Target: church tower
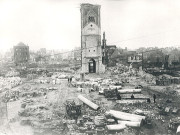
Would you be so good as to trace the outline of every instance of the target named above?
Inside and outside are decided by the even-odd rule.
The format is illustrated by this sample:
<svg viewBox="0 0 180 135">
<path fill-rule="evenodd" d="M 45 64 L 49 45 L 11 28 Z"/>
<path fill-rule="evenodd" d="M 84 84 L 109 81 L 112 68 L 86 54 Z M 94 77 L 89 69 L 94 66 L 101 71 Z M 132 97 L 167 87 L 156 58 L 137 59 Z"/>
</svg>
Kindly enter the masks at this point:
<svg viewBox="0 0 180 135">
<path fill-rule="evenodd" d="M 81 4 L 81 45 L 82 55 L 81 53 L 81 58 L 82 72 L 85 73 L 102 73 L 105 71 L 105 67 L 102 63 L 102 56 L 101 37 L 101 29 L 100 10 L 100 5 L 85 4 Z"/>
</svg>

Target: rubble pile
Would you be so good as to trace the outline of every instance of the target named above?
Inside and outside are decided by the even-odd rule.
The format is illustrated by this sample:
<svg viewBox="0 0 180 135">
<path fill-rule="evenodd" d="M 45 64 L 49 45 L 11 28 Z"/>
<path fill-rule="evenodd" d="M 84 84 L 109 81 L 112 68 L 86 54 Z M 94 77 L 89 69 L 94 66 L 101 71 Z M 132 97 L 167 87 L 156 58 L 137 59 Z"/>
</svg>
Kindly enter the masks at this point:
<svg viewBox="0 0 180 135">
<path fill-rule="evenodd" d="M 79 132 L 84 133 L 89 133 L 87 125 L 91 125 L 91 132 L 95 131 L 95 133 L 103 131 L 103 132 L 110 133 L 115 131 L 116 132 L 132 134 L 132 132 L 136 132 L 136 128 L 135 130 L 134 127 L 141 127 L 149 129 L 153 128 L 152 126 L 155 122 L 159 123 L 163 123 L 162 126 L 167 127 L 167 123 L 164 123 L 166 121 L 164 116 L 160 113 L 161 111 L 155 104 L 151 104 L 152 101 L 148 102 L 147 103 L 147 99 L 151 100 L 149 96 L 143 94 L 141 89 L 143 89 L 144 88 L 140 85 L 135 88 L 131 88 L 129 89 L 121 87 L 127 82 L 123 82 L 121 78 L 117 80 L 115 80 L 104 78 L 100 78 L 102 79 L 92 79 L 86 80 L 83 82 L 73 82 L 74 86 L 78 87 L 79 91 L 77 92 L 83 92 L 85 88 L 86 89 L 93 89 L 93 91 L 103 91 L 101 94 L 107 95 L 105 91 L 114 92 L 113 96 L 108 96 L 111 97 L 116 97 L 116 93 L 113 89 L 113 87 L 115 88 L 119 88 L 116 86 L 120 86 L 120 88 L 118 92 L 121 96 L 121 100 L 116 100 L 116 105 L 112 107 L 116 110 L 124 112 L 131 114 L 135 114 L 145 116 L 141 122 L 138 122 L 134 121 L 130 122 L 126 120 L 124 120 L 124 117 L 118 118 L 121 120 L 114 119 L 114 116 L 109 118 L 105 116 L 105 121 L 101 122 L 104 123 L 108 126 L 106 126 L 98 128 L 95 123 L 94 121 L 96 116 L 100 115 L 100 119 L 103 114 L 104 117 L 104 113 L 100 111 L 94 111 L 87 109 L 86 108 L 87 112 L 82 110 L 82 114 L 87 114 L 87 116 L 91 117 L 88 122 L 91 122 L 87 124 L 83 123 L 84 126 L 79 128 Z M 143 80 L 146 82 L 151 84 L 155 82 L 155 77 L 149 74 L 145 73 L 141 76 L 135 72 L 134 71 L 132 75 L 128 72 L 122 74 L 121 76 L 127 77 L 127 79 L 132 76 L 136 76 L 137 75 L 141 77 L 139 78 Z M 97 102 L 95 101 L 94 101 L 92 96 L 91 100 L 95 103 Z M 164 110 L 168 111 L 168 108 L 164 107 Z M 93 121 L 91 121 L 92 117 L 94 117 Z M 140 133 L 143 134 L 142 130 Z M 131 97 L 133 94 L 133 98 Z M 106 123 L 110 123 L 109 125 Z M 128 117 L 126 118 L 129 118 L 129 114 Z M 94 124 L 90 123 L 93 122 Z"/>
<path fill-rule="evenodd" d="M 26 84 L 24 85 L 20 88 L 22 92 L 23 91 L 27 91 L 31 90 L 32 87 L 30 86 L 32 85 Z"/>
<path fill-rule="evenodd" d="M 82 114 L 77 120 L 77 126 L 75 130 L 75 128 L 71 129 L 75 134 L 83 133 L 87 134 L 91 133 L 96 134 L 103 134 L 118 133 L 116 132 L 123 133 L 132 133 L 132 130 L 137 130 L 132 128 L 139 128 L 144 125 L 147 125 L 144 122 L 146 118 L 145 116 L 142 116 L 138 114 L 126 113 L 125 112 L 112 110 L 108 111 L 103 106 L 104 103 L 96 100 L 90 101 L 84 97 L 82 99 L 82 96 L 78 96 L 79 99 L 84 103 L 81 110 Z M 71 124 L 67 122 L 69 120 L 66 120 L 67 128 Z"/>
<path fill-rule="evenodd" d="M 60 78 L 57 78 L 53 76 L 54 77 L 48 78 L 50 77 L 43 77 L 36 79 L 36 83 L 43 84 L 52 84 L 54 85 L 59 84 L 57 85 L 62 84 L 59 82 L 61 82 Z"/>
<path fill-rule="evenodd" d="M 59 72 L 55 73 L 52 75 L 52 78 L 67 79 L 69 74 L 65 73 L 57 73 Z"/>
<path fill-rule="evenodd" d="M 27 76 L 27 80 L 32 80 L 37 78 L 39 76 L 36 74 L 28 74 Z"/>
<path fill-rule="evenodd" d="M 63 118 L 64 114 L 61 114 L 60 110 L 61 110 L 58 106 L 49 102 L 45 102 L 44 104 L 41 100 L 27 100 L 27 99 L 23 101 L 22 104 L 26 103 L 26 106 L 20 111 L 19 112 L 19 116 L 21 116 L 21 124 L 24 125 L 28 125 L 30 126 L 34 129 L 34 133 L 46 132 L 44 131 L 47 131 L 43 129 L 47 129 L 51 131 L 52 132 L 58 132 L 62 131 L 60 130 L 63 126 Z M 59 130 L 61 131 L 58 131 Z"/>
<path fill-rule="evenodd" d="M 2 101 L 6 103 L 6 102 L 15 101 L 19 99 L 19 93 L 21 92 L 17 91 L 11 91 L 10 90 L 6 91 L 6 92 L 2 97 Z"/>
<path fill-rule="evenodd" d="M 43 93 L 42 91 L 31 90 L 33 91 L 29 91 L 21 93 L 21 97 L 38 97 L 44 94 Z"/>
<path fill-rule="evenodd" d="M 145 87 L 137 84 L 138 81 L 142 81 L 146 84 L 152 84 L 152 80 L 154 81 L 155 77 L 144 72 L 141 73 L 122 65 L 118 65 L 117 67 L 108 68 L 108 71 L 114 76 L 103 76 L 87 78 L 83 81 L 79 81 L 79 79 L 72 79 L 72 83 L 69 78 L 75 75 L 64 73 L 55 73 L 50 76 L 42 76 L 34 80 L 38 83 L 33 84 L 27 84 L 18 89 L 19 93 L 17 94 L 10 92 L 6 94 L 8 101 L 20 98 L 21 100 L 21 109 L 19 112 L 20 119 L 22 125 L 28 125 L 32 127 L 35 134 L 44 134 L 49 131 L 52 134 L 76 134 L 74 135 L 83 134 L 126 134 L 130 135 L 141 134 L 141 135 L 150 133 L 153 134 L 159 133 L 161 129 L 155 129 L 160 125 L 164 128 L 163 134 L 168 131 L 168 126 L 178 128 L 177 123 L 179 122 L 172 119 L 172 115 L 177 118 L 179 108 L 173 104 L 172 98 L 167 101 L 164 99 L 158 99 L 157 103 L 153 103 L 151 93 L 148 93 L 150 87 Z M 170 90 L 164 91 L 164 95 L 171 95 Z M 162 102 L 169 103 L 167 104 L 159 104 Z M 150 131 L 153 127 L 153 133 Z M 170 124 L 168 121 L 171 119 Z"/>
<path fill-rule="evenodd" d="M 43 77 L 41 77 L 37 79 L 36 78 L 35 82 L 41 84 L 49 84 L 51 79 L 49 78 Z"/>
<path fill-rule="evenodd" d="M 7 91 L 3 94 L 2 98 L 3 100 L 1 101 L 5 102 L 9 102 L 19 100 L 20 97 L 25 98 L 30 98 L 42 96 L 44 93 L 45 90 L 47 92 L 47 90 L 53 90 L 57 88 L 51 88 L 44 90 L 45 89 L 38 89 L 36 88 L 32 89 L 30 85 L 25 85 L 23 86 L 17 90 L 13 91 L 9 89 L 10 90 L 5 90 Z"/>
<path fill-rule="evenodd" d="M 167 85 L 174 84 L 180 84 L 180 77 L 173 77 L 169 75 L 163 75 L 159 76 L 156 80 L 156 85 L 169 86 Z"/>
<path fill-rule="evenodd" d="M 110 71 L 112 75 L 121 74 L 125 72 L 128 72 L 129 68 L 128 67 L 121 64 L 120 64 L 115 67 L 110 67 L 106 70 L 109 71 Z"/>
<path fill-rule="evenodd" d="M 138 75 L 141 79 L 142 80 L 148 83 L 149 84 L 156 84 L 156 77 L 151 74 L 147 73 L 144 71 L 140 71 L 139 70 Z"/>
<path fill-rule="evenodd" d="M 21 74 L 19 72 L 15 71 L 10 71 L 8 72 L 7 72 L 5 76 L 8 77 L 12 77 L 19 76 Z"/>
<path fill-rule="evenodd" d="M 23 83 L 22 82 L 22 81 L 20 77 L 7 77 L 9 78 L 0 77 L 0 88 L 9 88 L 10 89 L 15 87 Z"/>
</svg>

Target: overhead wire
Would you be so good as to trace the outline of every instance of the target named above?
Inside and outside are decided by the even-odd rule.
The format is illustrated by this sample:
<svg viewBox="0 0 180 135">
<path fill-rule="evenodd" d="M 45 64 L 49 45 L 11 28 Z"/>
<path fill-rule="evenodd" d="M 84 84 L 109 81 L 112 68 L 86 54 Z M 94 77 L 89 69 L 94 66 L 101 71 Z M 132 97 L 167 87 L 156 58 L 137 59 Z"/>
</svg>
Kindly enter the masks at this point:
<svg viewBox="0 0 180 135">
<path fill-rule="evenodd" d="M 100 45 L 95 45 L 97 46 L 86 47 L 88 48 L 83 48 L 75 50 L 67 51 L 68 52 L 63 52 L 55 54 L 43 56 L 40 57 L 43 58 L 53 56 L 64 54 L 69 53 L 80 51 L 81 51 L 81 55 L 82 55 L 82 51 L 85 49 L 88 49 L 96 47 L 103 47 Z M 152 34 L 145 36 L 136 37 L 123 40 L 115 42 L 110 43 L 110 44 L 123 42 L 126 41 L 132 40 L 136 39 L 145 38 L 149 36 L 151 36 L 164 33 L 169 32 L 169 31 L 164 31 L 166 32 L 161 32 L 153 34 Z M 156 51 L 154 50 L 148 50 L 144 52 L 136 52 L 139 53 L 143 53 L 151 51 Z M 164 49 L 162 48 L 158 48 L 158 50 Z M 81 64 L 85 64 L 87 63 L 83 63 Z M 173 30 L 169 30 L 171 31 Z"/>
<path fill-rule="evenodd" d="M 171 29 L 171 30 L 160 32 L 155 33 L 147 35 L 146 35 L 135 37 L 130 38 L 122 40 L 109 43 L 110 44 L 119 43 L 127 41 L 132 40 L 138 39 L 145 38 L 152 36 L 156 36 L 160 34 L 162 34 L 173 31 L 177 31 L 177 29 Z"/>
</svg>

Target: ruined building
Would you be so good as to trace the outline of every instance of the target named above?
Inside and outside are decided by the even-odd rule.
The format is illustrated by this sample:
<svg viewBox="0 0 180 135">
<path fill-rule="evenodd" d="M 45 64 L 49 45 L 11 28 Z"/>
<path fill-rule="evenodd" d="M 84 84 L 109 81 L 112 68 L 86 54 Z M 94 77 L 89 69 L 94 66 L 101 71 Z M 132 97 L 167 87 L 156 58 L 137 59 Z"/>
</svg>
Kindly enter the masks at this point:
<svg viewBox="0 0 180 135">
<path fill-rule="evenodd" d="M 101 37 L 101 28 L 100 9 L 100 5 L 85 4 L 81 4 L 81 10 L 80 8 L 81 14 L 81 51 L 82 49 L 81 58 L 81 62 L 82 72 L 85 73 L 102 73 L 105 71 L 105 67 L 102 63 L 102 56 Z"/>
<path fill-rule="evenodd" d="M 114 52 L 117 51 L 118 51 L 116 45 L 107 45 L 106 43 L 105 32 L 103 32 L 102 47 L 102 63 L 107 66 L 113 65 L 109 63 L 113 63 L 111 61 L 111 58 Z"/>
<path fill-rule="evenodd" d="M 25 45 L 24 43 L 20 42 L 20 43 L 15 46 L 14 45 L 13 51 L 14 49 L 14 63 L 17 65 L 25 63 L 27 63 L 29 59 L 29 46 Z"/>
</svg>

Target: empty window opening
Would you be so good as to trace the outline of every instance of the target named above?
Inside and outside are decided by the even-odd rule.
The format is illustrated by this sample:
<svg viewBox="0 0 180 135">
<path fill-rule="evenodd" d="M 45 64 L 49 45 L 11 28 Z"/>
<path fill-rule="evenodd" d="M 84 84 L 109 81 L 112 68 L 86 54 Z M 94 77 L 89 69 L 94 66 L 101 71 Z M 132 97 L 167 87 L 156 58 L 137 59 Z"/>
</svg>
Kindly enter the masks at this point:
<svg viewBox="0 0 180 135">
<path fill-rule="evenodd" d="M 89 16 L 88 21 L 91 22 L 95 22 L 95 20 L 94 16 Z"/>
</svg>

